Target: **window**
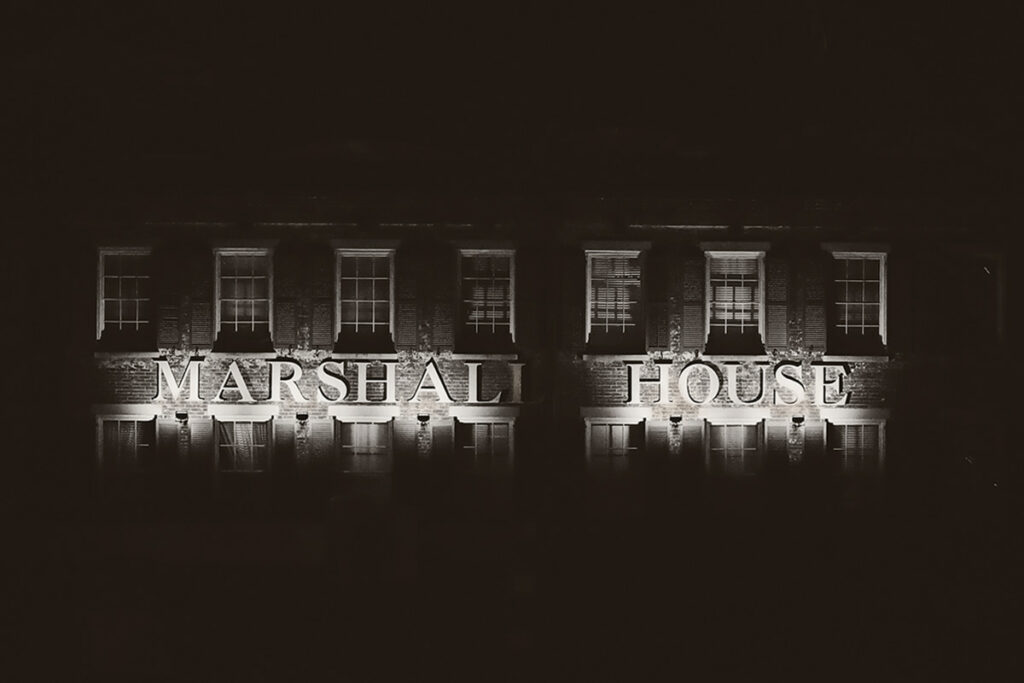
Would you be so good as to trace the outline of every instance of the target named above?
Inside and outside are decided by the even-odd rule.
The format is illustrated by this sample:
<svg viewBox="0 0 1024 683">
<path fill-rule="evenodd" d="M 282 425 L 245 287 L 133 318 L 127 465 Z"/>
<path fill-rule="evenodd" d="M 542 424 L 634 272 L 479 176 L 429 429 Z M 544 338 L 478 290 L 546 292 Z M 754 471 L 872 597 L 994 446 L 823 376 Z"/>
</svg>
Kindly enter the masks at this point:
<svg viewBox="0 0 1024 683">
<path fill-rule="evenodd" d="M 763 263 L 764 252 L 728 251 L 707 251 L 706 256 L 706 292 L 708 351 L 722 353 L 763 353 L 764 268 Z"/>
<path fill-rule="evenodd" d="M 146 345 L 154 330 L 151 285 L 151 257 L 148 249 L 104 249 L 99 252 L 97 338 L 111 345 L 120 346 L 136 344 Z"/>
<path fill-rule="evenodd" d="M 337 467 L 343 474 L 359 476 L 374 476 L 389 475 L 392 470 L 392 424 L 390 420 L 385 422 L 354 422 L 335 420 L 335 441 L 337 456 Z"/>
<path fill-rule="evenodd" d="M 389 249 L 337 249 L 336 254 L 336 302 L 335 318 L 338 350 L 361 351 L 384 351 L 393 350 L 392 332 L 393 326 L 394 294 L 393 273 L 394 251 Z"/>
<path fill-rule="evenodd" d="M 709 428 L 708 441 L 708 470 L 711 474 L 725 476 L 751 476 L 757 474 L 760 469 L 761 459 L 761 443 L 760 424 L 710 424 Z"/>
<path fill-rule="evenodd" d="M 642 266 L 640 251 L 587 251 L 587 304 L 588 312 L 586 333 L 588 346 L 596 350 L 619 351 L 644 351 L 645 333 L 642 299 Z"/>
<path fill-rule="evenodd" d="M 853 477 L 874 475 L 880 472 L 883 458 L 883 439 L 884 427 L 882 422 L 869 422 L 845 424 L 835 424 L 829 421 L 826 438 L 827 448 L 832 458 L 832 462 L 836 471 L 843 476 Z"/>
<path fill-rule="evenodd" d="M 502 475 L 510 472 L 512 468 L 512 455 L 513 451 L 512 426 L 511 422 L 464 422 L 455 420 L 455 445 L 458 465 L 465 471 L 478 475 Z"/>
<path fill-rule="evenodd" d="M 588 425 L 587 444 L 587 455 L 590 472 L 598 474 L 605 474 L 629 471 L 631 459 L 642 452 L 644 445 L 644 421 L 627 424 L 608 422 L 592 422 Z"/>
<path fill-rule="evenodd" d="M 218 343 L 223 346 L 239 350 L 260 350 L 270 345 L 271 316 L 272 312 L 272 278 L 271 255 L 268 249 L 240 249 L 218 249 L 216 256 L 216 304 Z"/>
<path fill-rule="evenodd" d="M 101 465 L 104 471 L 118 474 L 137 472 L 147 469 L 152 463 L 155 451 L 155 420 L 119 419 L 102 419 Z"/>
<path fill-rule="evenodd" d="M 459 345 L 467 350 L 482 351 L 496 351 L 511 350 L 515 335 L 514 318 L 514 251 L 501 251 L 461 250 L 460 255 L 460 316 Z"/>
<path fill-rule="evenodd" d="M 886 263 L 885 254 L 865 252 L 837 252 L 833 254 L 833 272 L 831 280 L 832 296 L 831 318 L 829 328 L 829 350 L 833 352 L 862 353 L 879 353 L 883 351 L 886 340 Z"/>
<path fill-rule="evenodd" d="M 221 473 L 256 473 L 270 470 L 270 421 L 226 421 L 216 420 L 217 454 L 217 471 Z"/>
</svg>

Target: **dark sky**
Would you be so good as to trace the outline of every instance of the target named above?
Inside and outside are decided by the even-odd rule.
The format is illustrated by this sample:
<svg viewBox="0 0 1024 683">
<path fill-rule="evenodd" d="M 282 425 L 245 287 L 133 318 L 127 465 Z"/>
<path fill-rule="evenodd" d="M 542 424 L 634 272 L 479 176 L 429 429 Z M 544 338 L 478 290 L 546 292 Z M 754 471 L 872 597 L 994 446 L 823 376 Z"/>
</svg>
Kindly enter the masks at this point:
<svg viewBox="0 0 1024 683">
<path fill-rule="evenodd" d="M 7 166 L 13 185 L 106 188 L 329 188 L 333 185 L 515 189 L 704 188 L 793 192 L 964 188 L 973 192 L 1008 192 L 1016 188 L 1016 161 L 1021 155 L 1021 2 L 937 4 L 896 7 L 889 3 L 807 1 L 738 4 L 712 3 L 660 12 L 583 3 L 551 9 L 546 3 L 495 10 L 494 3 L 411 7 L 298 9 L 280 2 L 276 11 L 163 3 L 161 8 L 40 7 L 36 2 L 13 3 L 5 23 L 10 34 L 3 47 L 8 99 L 3 126 L 14 133 Z"/>
</svg>

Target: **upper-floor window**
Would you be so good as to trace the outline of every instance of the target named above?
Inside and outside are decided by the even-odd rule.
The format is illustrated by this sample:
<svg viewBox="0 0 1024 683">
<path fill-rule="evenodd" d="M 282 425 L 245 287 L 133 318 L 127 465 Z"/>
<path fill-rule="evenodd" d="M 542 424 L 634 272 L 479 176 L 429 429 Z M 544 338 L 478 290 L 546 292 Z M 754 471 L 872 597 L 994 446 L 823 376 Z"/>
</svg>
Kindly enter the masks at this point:
<svg viewBox="0 0 1024 683">
<path fill-rule="evenodd" d="M 460 284 L 460 325 L 458 335 L 459 348 L 472 351 L 496 351 L 511 350 L 515 336 L 515 277 L 514 252 L 510 250 L 475 250 L 465 249 L 460 252 L 459 270 Z"/>
<path fill-rule="evenodd" d="M 832 294 L 832 304 L 830 313 L 828 347 L 830 352 L 865 353 L 881 353 L 886 343 L 886 257 L 885 253 L 833 251 L 831 286 Z"/>
<path fill-rule="evenodd" d="M 270 335 L 272 316 L 272 262 L 270 249 L 262 248 L 224 248 L 216 251 L 216 308 L 218 336 L 218 344 L 226 348 L 239 349 L 257 348 L 261 349 L 270 345 Z"/>
<path fill-rule="evenodd" d="M 714 353 L 762 353 L 764 349 L 763 342 L 764 316 L 764 251 L 706 251 L 706 316 L 708 332 L 707 351 Z"/>
<path fill-rule="evenodd" d="M 151 283 L 151 258 L 149 250 L 144 248 L 100 249 L 98 279 L 97 338 L 114 347 L 145 346 L 151 339 L 154 328 Z"/>
<path fill-rule="evenodd" d="M 394 281 L 393 277 L 394 249 L 336 249 L 336 308 L 335 312 L 337 343 L 338 350 L 361 351 L 382 351 L 393 350 L 392 338 L 394 302 Z"/>
<path fill-rule="evenodd" d="M 619 351 L 643 351 L 646 332 L 644 323 L 642 279 L 642 260 L 640 251 L 595 251 L 587 251 L 587 319 L 586 334 L 588 346 L 596 350 Z"/>
</svg>

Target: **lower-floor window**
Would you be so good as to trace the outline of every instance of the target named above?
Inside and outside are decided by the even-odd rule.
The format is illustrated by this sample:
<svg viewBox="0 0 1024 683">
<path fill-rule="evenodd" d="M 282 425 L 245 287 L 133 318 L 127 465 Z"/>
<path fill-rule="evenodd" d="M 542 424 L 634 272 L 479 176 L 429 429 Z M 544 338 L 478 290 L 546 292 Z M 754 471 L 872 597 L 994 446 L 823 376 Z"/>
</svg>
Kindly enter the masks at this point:
<svg viewBox="0 0 1024 683">
<path fill-rule="evenodd" d="M 115 419 L 103 419 L 102 424 L 102 448 L 101 453 L 103 466 L 107 471 L 126 472 L 140 471 L 150 464 L 155 447 L 155 420 Z"/>
<path fill-rule="evenodd" d="M 873 475 L 880 471 L 882 459 L 882 423 L 835 424 L 828 423 L 826 441 L 828 450 L 838 471 L 845 476 Z"/>
<path fill-rule="evenodd" d="M 644 422 L 630 424 L 608 423 L 590 423 L 588 430 L 588 455 L 589 465 L 592 472 L 616 472 L 628 470 L 630 458 L 640 453 L 644 446 Z"/>
<path fill-rule="evenodd" d="M 217 428 L 217 464 L 219 472 L 260 472 L 269 470 L 270 421 L 222 421 L 218 420 L 216 424 Z"/>
<path fill-rule="evenodd" d="M 512 447 L 512 433 L 511 424 L 507 422 L 465 422 L 456 420 L 455 425 L 455 446 L 458 463 L 463 469 L 478 474 L 499 474 L 507 472 L 511 469 Z"/>
<path fill-rule="evenodd" d="M 392 421 L 380 422 L 364 422 L 335 420 L 335 441 L 337 457 L 337 465 L 341 472 L 348 474 L 363 475 L 385 475 L 391 473 L 393 460 L 392 449 Z"/>
<path fill-rule="evenodd" d="M 708 468 L 710 473 L 728 476 L 753 476 L 759 471 L 761 458 L 760 430 L 758 424 L 710 424 L 708 432 Z"/>
</svg>

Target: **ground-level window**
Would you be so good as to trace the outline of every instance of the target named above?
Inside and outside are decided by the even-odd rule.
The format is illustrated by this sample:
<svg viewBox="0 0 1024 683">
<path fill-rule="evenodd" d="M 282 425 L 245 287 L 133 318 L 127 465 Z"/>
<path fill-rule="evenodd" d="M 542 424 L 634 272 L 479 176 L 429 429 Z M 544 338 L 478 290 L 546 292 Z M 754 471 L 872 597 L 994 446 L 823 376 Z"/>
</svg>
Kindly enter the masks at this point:
<svg viewBox="0 0 1024 683">
<path fill-rule="evenodd" d="M 148 467 L 152 461 L 155 450 L 155 419 L 142 420 L 132 419 L 102 419 L 101 463 L 104 471 L 114 473 L 127 473 L 140 471 Z"/>
<path fill-rule="evenodd" d="M 711 474 L 726 476 L 751 476 L 757 474 L 760 468 L 762 450 L 759 424 L 710 424 L 708 428 L 708 469 Z"/>
<path fill-rule="evenodd" d="M 338 468 L 343 474 L 361 476 L 381 476 L 390 474 L 393 468 L 392 421 L 376 422 L 344 421 L 335 420 L 335 432 L 336 462 Z"/>
<path fill-rule="evenodd" d="M 883 427 L 881 422 L 872 422 L 849 424 L 835 424 L 828 422 L 826 444 L 835 468 L 841 475 L 853 477 L 874 475 L 880 473 L 883 457 Z"/>
<path fill-rule="evenodd" d="M 270 466 L 270 421 L 226 421 L 216 420 L 217 456 L 217 472 L 226 473 L 232 472 L 243 473 L 266 472 Z"/>
<path fill-rule="evenodd" d="M 587 453 L 589 469 L 594 473 L 611 473 L 629 470 L 630 459 L 640 454 L 644 447 L 644 422 L 639 422 L 626 424 L 620 423 L 594 423 L 589 424 L 587 437 L 588 443 Z"/>
<path fill-rule="evenodd" d="M 455 446 L 457 461 L 461 469 L 480 475 L 499 475 L 512 471 L 513 442 L 511 422 L 467 422 L 455 420 Z"/>
</svg>

